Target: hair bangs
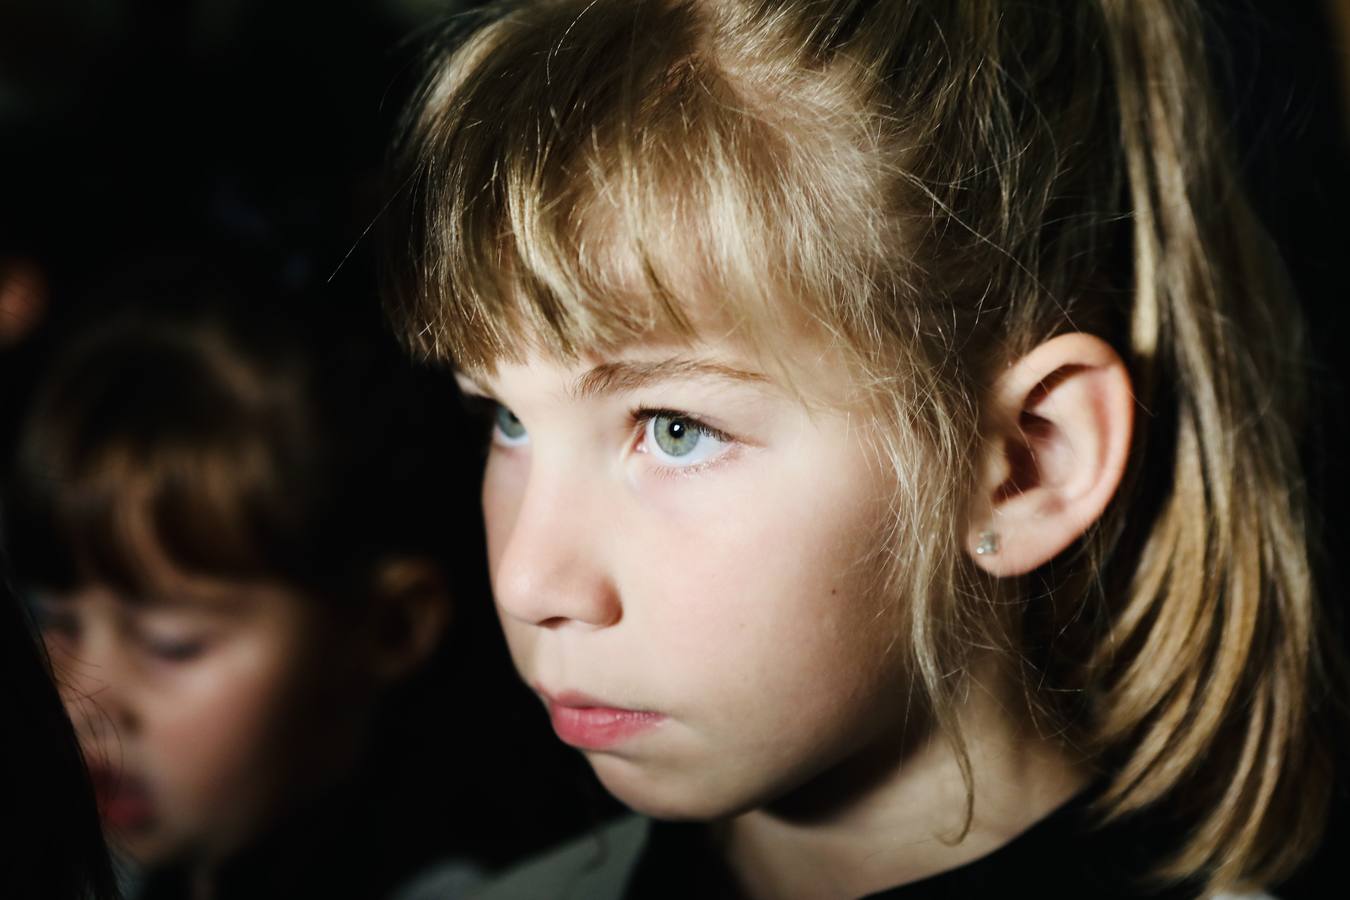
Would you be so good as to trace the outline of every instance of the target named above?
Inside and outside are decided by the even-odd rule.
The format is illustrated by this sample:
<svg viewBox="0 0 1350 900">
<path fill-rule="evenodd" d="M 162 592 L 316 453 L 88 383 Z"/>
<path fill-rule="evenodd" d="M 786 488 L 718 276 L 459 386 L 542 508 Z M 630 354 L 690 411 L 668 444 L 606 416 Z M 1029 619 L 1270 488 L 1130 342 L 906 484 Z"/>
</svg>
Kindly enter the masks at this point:
<svg viewBox="0 0 1350 900">
<path fill-rule="evenodd" d="M 180 574 L 236 579 L 264 577 L 270 571 L 256 538 L 244 525 L 247 493 L 233 459 L 185 451 L 160 454 L 158 460 L 137 459 L 120 447 L 95 459 L 71 478 L 54 475 L 32 481 L 13 517 L 24 525 L 11 536 L 15 558 L 23 562 L 23 578 L 31 584 L 65 590 L 87 582 L 105 583 L 131 596 L 144 595 Z"/>
<path fill-rule="evenodd" d="M 271 546 L 268 497 L 280 497 L 283 486 L 275 482 L 276 460 L 269 457 L 261 423 L 217 376 L 222 374 L 178 348 L 155 342 L 123 344 L 112 336 L 40 397 L 17 459 L 17 476 L 6 514 L 8 538 L 20 577 L 32 584 L 64 589 L 84 580 L 104 582 L 134 594 L 150 589 L 173 572 L 233 578 L 261 577 L 274 569 L 262 548 Z"/>
<path fill-rule="evenodd" d="M 787 320 L 800 327 L 875 333 L 875 323 L 856 322 L 857 295 L 878 284 L 877 261 L 900 256 L 883 252 L 881 182 L 867 123 L 844 113 L 860 104 L 835 102 L 851 88 L 847 73 L 820 73 L 810 84 L 795 85 L 805 104 L 776 103 L 784 87 L 749 63 L 729 72 L 719 46 L 719 24 L 707 11 L 669 3 L 599 3 L 571 21 L 548 21 L 560 11 L 549 6 L 509 12 L 474 33 L 426 88 L 421 116 L 408 123 L 403 158 L 402 202 L 413 208 L 397 221 L 413 223 L 410 244 L 390 254 L 404 264 L 389 284 L 390 309 L 405 339 L 421 354 L 482 370 L 533 352 L 570 358 L 643 340 L 730 336 L 758 350 L 773 349 Z M 791 36 L 773 34 L 769 23 L 760 38 L 787 43 Z"/>
</svg>

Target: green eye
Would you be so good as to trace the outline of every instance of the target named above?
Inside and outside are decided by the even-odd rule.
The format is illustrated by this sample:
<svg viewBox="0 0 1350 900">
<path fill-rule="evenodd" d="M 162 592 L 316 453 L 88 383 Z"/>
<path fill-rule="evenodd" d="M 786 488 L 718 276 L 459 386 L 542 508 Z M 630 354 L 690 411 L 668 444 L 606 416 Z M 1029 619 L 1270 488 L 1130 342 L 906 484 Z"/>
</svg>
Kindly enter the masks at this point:
<svg viewBox="0 0 1350 900">
<path fill-rule="evenodd" d="M 637 409 L 633 415 L 644 422 L 641 449 L 651 454 L 653 461 L 662 468 L 691 470 L 720 458 L 737 443 L 733 437 L 707 425 L 698 419 L 675 410 Z"/>
<path fill-rule="evenodd" d="M 652 417 L 652 437 L 661 451 L 671 457 L 684 457 L 693 452 L 703 436 L 700 428 L 685 419 L 664 414 L 658 414 Z"/>
<path fill-rule="evenodd" d="M 495 415 L 495 426 L 497 431 L 507 444 L 521 443 L 526 438 L 527 432 L 523 425 L 514 413 L 503 405 L 497 404 Z"/>
</svg>

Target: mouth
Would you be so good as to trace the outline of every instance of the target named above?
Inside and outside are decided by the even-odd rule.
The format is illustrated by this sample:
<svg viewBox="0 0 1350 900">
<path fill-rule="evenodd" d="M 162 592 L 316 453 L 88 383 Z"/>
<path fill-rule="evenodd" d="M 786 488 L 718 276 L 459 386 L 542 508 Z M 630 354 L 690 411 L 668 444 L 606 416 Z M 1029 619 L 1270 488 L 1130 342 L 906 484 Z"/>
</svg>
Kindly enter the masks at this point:
<svg viewBox="0 0 1350 900">
<path fill-rule="evenodd" d="M 121 772 L 116 772 L 104 766 L 91 765 L 89 770 L 94 789 L 100 815 L 105 825 L 115 830 L 128 832 L 143 831 L 153 825 L 155 818 L 154 805 L 147 785 L 143 779 Z"/>
<path fill-rule="evenodd" d="M 582 750 L 602 750 L 609 749 L 660 726 L 668 717 L 662 713 L 613 706 L 595 698 L 575 692 L 551 693 L 536 686 L 537 691 L 546 703 L 555 733 L 565 743 Z"/>
</svg>

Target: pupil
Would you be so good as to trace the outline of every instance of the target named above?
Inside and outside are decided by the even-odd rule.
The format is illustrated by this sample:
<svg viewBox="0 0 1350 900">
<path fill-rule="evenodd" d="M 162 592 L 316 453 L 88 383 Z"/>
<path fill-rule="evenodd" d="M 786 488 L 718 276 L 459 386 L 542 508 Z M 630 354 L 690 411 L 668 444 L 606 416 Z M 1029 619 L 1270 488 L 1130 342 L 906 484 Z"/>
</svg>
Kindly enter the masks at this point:
<svg viewBox="0 0 1350 900">
<path fill-rule="evenodd" d="M 687 427 L 681 422 L 676 420 L 671 422 L 668 428 L 668 433 L 672 438 L 679 439 L 683 437 Z"/>
</svg>

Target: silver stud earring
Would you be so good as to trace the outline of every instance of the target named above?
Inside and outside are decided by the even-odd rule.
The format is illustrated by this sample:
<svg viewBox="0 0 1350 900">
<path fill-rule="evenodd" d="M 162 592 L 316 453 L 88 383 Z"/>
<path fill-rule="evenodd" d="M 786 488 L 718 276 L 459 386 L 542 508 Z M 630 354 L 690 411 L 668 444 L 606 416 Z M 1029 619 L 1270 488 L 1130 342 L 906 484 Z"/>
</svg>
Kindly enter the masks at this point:
<svg viewBox="0 0 1350 900">
<path fill-rule="evenodd" d="M 978 542 L 975 548 L 976 555 L 983 556 L 993 555 L 998 553 L 1000 548 L 1000 540 L 997 532 L 988 530 L 980 532 Z"/>
</svg>

